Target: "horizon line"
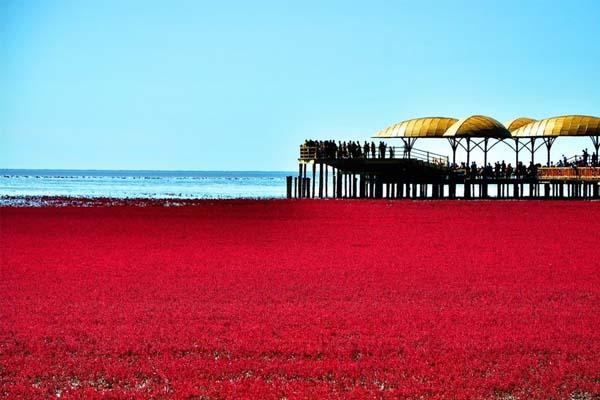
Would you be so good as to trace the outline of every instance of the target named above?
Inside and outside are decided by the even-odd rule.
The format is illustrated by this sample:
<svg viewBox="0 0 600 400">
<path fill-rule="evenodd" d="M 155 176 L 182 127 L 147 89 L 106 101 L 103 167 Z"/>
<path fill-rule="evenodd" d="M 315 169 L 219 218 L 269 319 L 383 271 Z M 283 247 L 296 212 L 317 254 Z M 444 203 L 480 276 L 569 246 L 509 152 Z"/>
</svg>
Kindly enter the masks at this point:
<svg viewBox="0 0 600 400">
<path fill-rule="evenodd" d="M 202 170 L 180 169 L 111 169 L 93 168 L 89 169 L 75 168 L 0 168 L 0 171 L 93 171 L 101 172 L 102 171 L 125 172 L 261 172 L 283 172 L 288 173 L 290 172 L 295 172 L 291 170 Z"/>
</svg>

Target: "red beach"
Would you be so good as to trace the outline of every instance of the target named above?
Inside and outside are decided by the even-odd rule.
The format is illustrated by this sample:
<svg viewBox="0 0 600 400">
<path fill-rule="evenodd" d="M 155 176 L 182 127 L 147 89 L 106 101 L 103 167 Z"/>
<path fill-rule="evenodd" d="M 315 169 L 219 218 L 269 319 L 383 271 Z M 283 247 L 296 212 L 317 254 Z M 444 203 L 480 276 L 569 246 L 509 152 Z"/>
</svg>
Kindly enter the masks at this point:
<svg viewBox="0 0 600 400">
<path fill-rule="evenodd" d="M 597 398 L 600 393 L 600 261 L 598 257 L 600 202 L 527 201 L 523 202 L 273 200 L 267 201 L 229 201 L 198 201 L 174 208 L 158 203 L 81 207 L 0 207 L 0 398 L 240 398 L 391 398 L 500 399 Z"/>
</svg>

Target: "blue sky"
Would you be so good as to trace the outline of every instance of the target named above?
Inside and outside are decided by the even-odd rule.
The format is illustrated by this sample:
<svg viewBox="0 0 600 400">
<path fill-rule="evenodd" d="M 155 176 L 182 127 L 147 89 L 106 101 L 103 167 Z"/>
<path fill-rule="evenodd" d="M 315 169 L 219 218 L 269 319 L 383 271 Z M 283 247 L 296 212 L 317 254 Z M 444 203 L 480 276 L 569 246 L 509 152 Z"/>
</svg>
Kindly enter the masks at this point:
<svg viewBox="0 0 600 400">
<path fill-rule="evenodd" d="M 294 170 L 298 145 L 306 138 L 364 139 L 385 126 L 401 120 L 422 116 L 450 116 L 459 118 L 471 114 L 487 114 L 503 122 L 518 115 L 536 118 L 575 113 L 600 116 L 600 1 L 330 1 L 222 1 L 218 2 L 127 0 L 80 1 L 4 1 L 0 2 L 0 168 L 164 169 L 207 170 Z M 588 138 L 574 140 L 558 139 L 555 153 L 579 153 L 583 147 L 593 148 Z M 415 146 L 451 154 L 445 141 L 421 141 Z M 492 159 L 512 156 L 499 147 Z M 541 148 L 540 160 L 546 159 Z"/>
</svg>

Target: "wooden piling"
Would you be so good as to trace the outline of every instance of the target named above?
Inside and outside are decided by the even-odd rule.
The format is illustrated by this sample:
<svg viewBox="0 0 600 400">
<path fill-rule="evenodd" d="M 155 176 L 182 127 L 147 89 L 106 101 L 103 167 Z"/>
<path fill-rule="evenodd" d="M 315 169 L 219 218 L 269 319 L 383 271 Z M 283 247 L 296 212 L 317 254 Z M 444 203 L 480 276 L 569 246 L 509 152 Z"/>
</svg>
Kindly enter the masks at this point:
<svg viewBox="0 0 600 400">
<path fill-rule="evenodd" d="M 320 163 L 319 166 L 319 191 L 318 196 L 319 198 L 323 198 L 323 163 Z"/>
<path fill-rule="evenodd" d="M 359 176 L 359 197 L 361 198 L 365 198 L 366 196 L 365 174 L 362 174 L 362 172 Z"/>
<path fill-rule="evenodd" d="M 314 198 L 315 196 L 315 190 L 316 172 L 316 163 L 317 162 L 313 161 L 312 166 L 312 190 L 311 197 Z"/>
<path fill-rule="evenodd" d="M 375 180 L 375 197 L 378 198 L 382 198 L 383 196 L 383 184 L 381 181 L 381 180 L 376 177 Z"/>
<path fill-rule="evenodd" d="M 286 176 L 286 197 L 289 199 L 293 198 L 292 197 L 292 176 Z"/>
<path fill-rule="evenodd" d="M 309 190 L 310 189 L 306 186 L 308 181 L 307 180 L 307 165 L 305 162 L 303 165 L 303 177 L 302 181 L 303 193 L 302 197 L 307 197 L 307 193 Z"/>
<path fill-rule="evenodd" d="M 298 183 L 298 190 L 297 197 L 300 198 L 302 197 L 302 178 L 303 178 L 302 174 L 303 168 L 302 163 L 299 163 Z"/>
<path fill-rule="evenodd" d="M 324 190 L 325 198 L 329 197 L 328 196 L 328 165 L 326 164 L 324 165 L 325 169 L 325 173 Z"/>
</svg>

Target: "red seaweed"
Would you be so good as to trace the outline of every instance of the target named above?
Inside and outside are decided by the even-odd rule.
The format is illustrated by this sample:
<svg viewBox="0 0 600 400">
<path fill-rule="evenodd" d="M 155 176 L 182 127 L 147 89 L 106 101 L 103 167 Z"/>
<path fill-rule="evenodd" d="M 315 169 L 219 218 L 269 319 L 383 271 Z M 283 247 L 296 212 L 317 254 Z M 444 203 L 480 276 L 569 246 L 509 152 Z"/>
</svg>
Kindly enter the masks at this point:
<svg viewBox="0 0 600 400">
<path fill-rule="evenodd" d="M 159 201 L 111 203 L 107 200 L 88 207 L 0 207 L 0 398 L 247 398 L 300 399 L 307 398 L 506 399 L 591 398 L 600 394 L 600 262 L 598 256 L 600 203 L 556 201 L 305 201 L 188 201 L 171 208 Z"/>
</svg>

